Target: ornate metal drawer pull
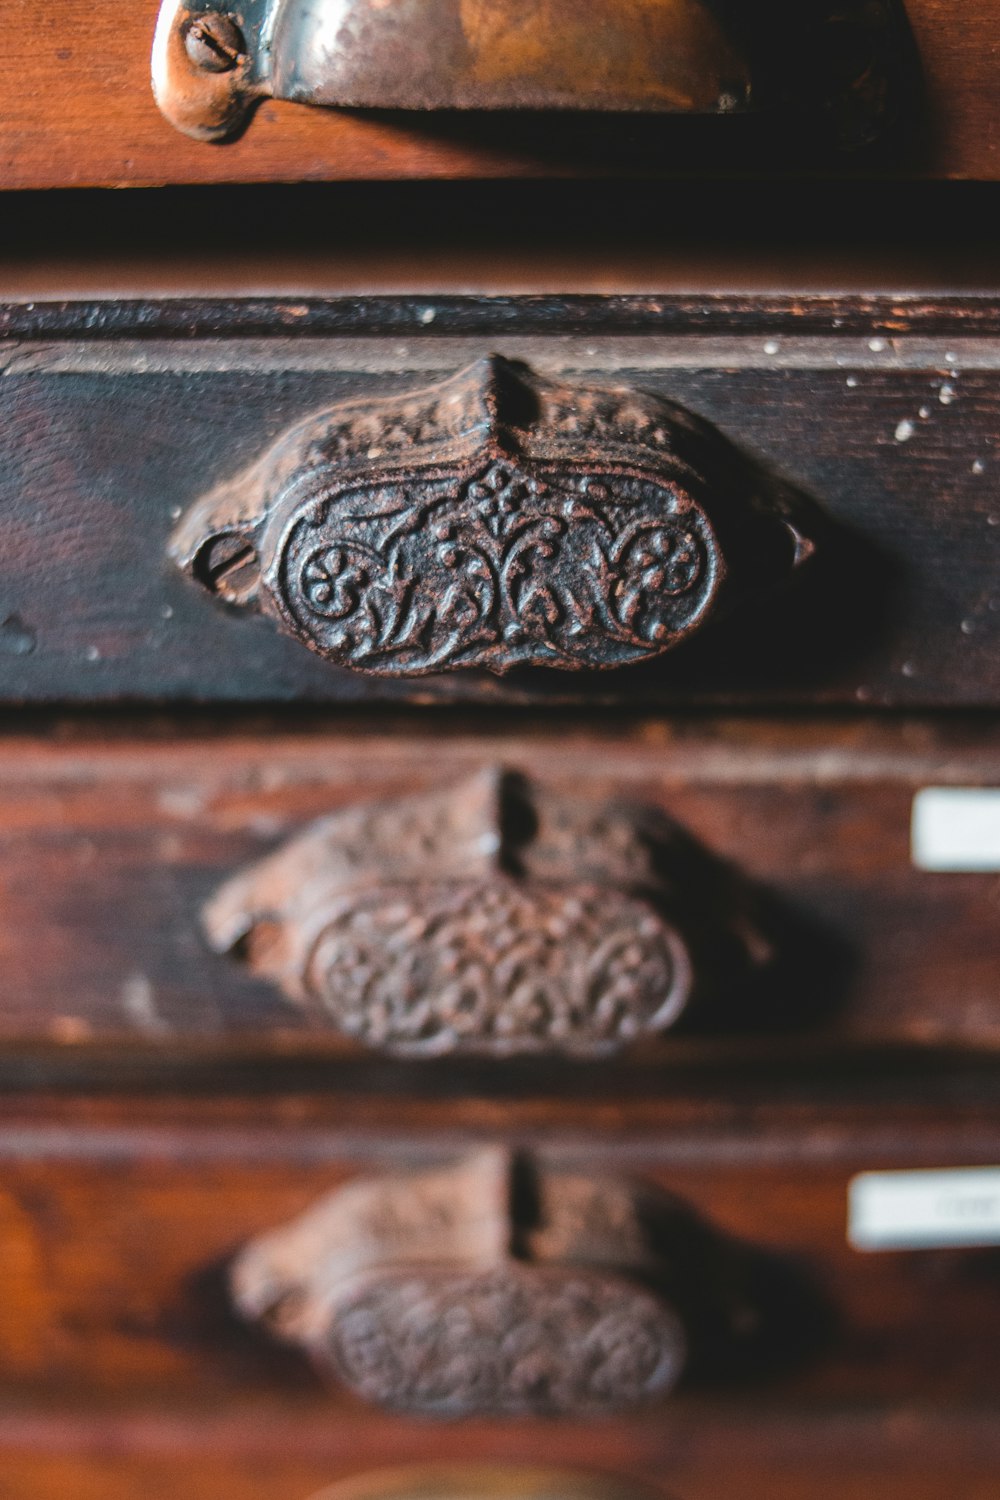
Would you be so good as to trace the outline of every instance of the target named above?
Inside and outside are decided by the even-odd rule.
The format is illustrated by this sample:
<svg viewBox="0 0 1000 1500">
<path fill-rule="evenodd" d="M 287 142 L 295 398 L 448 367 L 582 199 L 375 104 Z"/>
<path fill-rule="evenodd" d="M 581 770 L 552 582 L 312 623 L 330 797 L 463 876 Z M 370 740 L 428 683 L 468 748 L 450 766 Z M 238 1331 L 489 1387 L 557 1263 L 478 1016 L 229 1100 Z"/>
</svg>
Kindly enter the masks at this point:
<svg viewBox="0 0 1000 1500">
<path fill-rule="evenodd" d="M 217 951 L 239 951 L 254 972 L 277 982 L 289 999 L 367 1045 L 406 1057 L 465 1054 L 501 1057 L 535 1053 L 598 1057 L 670 1028 L 696 1004 L 739 985 L 773 956 L 746 892 L 667 820 L 652 813 L 574 801 L 536 790 L 516 776 L 490 772 L 449 790 L 349 809 L 319 821 L 270 857 L 232 878 L 209 903 L 204 918 L 208 940 Z"/>
<path fill-rule="evenodd" d="M 596 1179 L 544 1169 L 527 1158 L 487 1149 L 452 1167 L 358 1181 L 336 1191 L 296 1220 L 251 1242 L 233 1263 L 230 1287 L 242 1316 L 264 1322 L 277 1337 L 303 1347 L 317 1364 L 369 1401 L 398 1409 L 440 1414 L 593 1413 L 637 1406 L 666 1395 L 682 1375 L 698 1307 L 713 1306 L 716 1321 L 731 1328 L 754 1320 L 732 1248 L 674 1199 L 621 1179 Z"/>
<path fill-rule="evenodd" d="M 485 668 L 501 674 L 515 667 L 614 668 L 658 656 L 742 600 L 767 592 L 813 551 L 811 515 L 781 487 L 767 481 L 713 429 L 673 403 L 630 389 L 565 386 L 495 356 L 436 386 L 399 396 L 331 407 L 287 431 L 252 468 L 203 498 L 179 524 L 171 543 L 172 558 L 200 585 L 230 605 L 257 608 L 321 656 L 342 666 L 381 676 L 413 676 L 460 668 Z"/>
<path fill-rule="evenodd" d="M 431 111 L 532 109 L 720 114 L 822 105 L 864 119 L 864 135 L 873 134 L 886 110 L 887 82 L 901 33 L 895 0 L 799 0 L 791 6 L 770 0 L 744 0 L 736 7 L 709 0 L 543 0 L 301 0 L 242 0 L 239 5 L 208 9 L 189 0 L 163 0 L 153 46 L 153 88 L 161 110 L 176 127 L 199 140 L 221 140 L 239 132 L 256 102 L 269 97 L 332 107 Z"/>
</svg>

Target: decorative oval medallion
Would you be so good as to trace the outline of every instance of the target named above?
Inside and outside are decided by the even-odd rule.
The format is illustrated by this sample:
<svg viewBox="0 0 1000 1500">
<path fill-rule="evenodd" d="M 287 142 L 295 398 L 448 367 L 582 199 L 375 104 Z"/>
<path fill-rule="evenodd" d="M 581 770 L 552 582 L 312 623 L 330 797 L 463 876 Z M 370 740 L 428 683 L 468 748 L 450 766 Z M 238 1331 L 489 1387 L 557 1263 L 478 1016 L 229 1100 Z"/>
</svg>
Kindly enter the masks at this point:
<svg viewBox="0 0 1000 1500">
<path fill-rule="evenodd" d="M 469 665 L 502 673 L 521 665 L 566 667 L 624 666 L 665 648 L 693 629 L 715 598 L 721 573 L 721 553 L 704 511 L 678 489 L 612 471 L 574 478 L 564 470 L 549 481 L 510 461 L 373 490 L 334 492 L 298 513 L 281 543 L 267 579 L 286 627 L 319 654 L 368 673 L 422 674 Z"/>
<path fill-rule="evenodd" d="M 425 1056 L 462 1050 L 493 1055 L 559 1050 L 594 1055 L 615 1051 L 642 1035 L 667 1028 L 686 1005 L 693 978 L 685 944 L 648 902 L 603 887 L 526 885 L 500 875 L 490 881 L 385 888 L 359 894 L 328 919 L 315 941 L 304 968 L 304 987 L 349 1037 L 403 1055 Z"/>
<path fill-rule="evenodd" d="M 235 607 L 258 607 L 316 653 L 341 666 L 382 676 L 417 676 L 465 667 L 504 673 L 516 668 L 611 669 L 656 657 L 747 597 L 765 593 L 811 552 L 801 501 L 763 475 L 716 431 L 673 403 L 631 389 L 564 386 L 496 356 L 429 390 L 330 408 L 287 432 L 250 471 L 205 497 L 180 524 L 170 545 L 174 559 L 204 588 Z"/>
<path fill-rule="evenodd" d="M 339 1375 L 366 1400 L 392 1408 L 447 1414 L 599 1413 L 640 1405 L 667 1393 L 678 1380 L 685 1361 L 686 1338 L 680 1320 L 660 1299 L 624 1278 L 604 1272 L 511 1264 L 463 1275 L 453 1272 L 393 1273 L 379 1276 L 340 1302 L 326 1338 L 311 1352 L 332 1362 Z"/>
</svg>

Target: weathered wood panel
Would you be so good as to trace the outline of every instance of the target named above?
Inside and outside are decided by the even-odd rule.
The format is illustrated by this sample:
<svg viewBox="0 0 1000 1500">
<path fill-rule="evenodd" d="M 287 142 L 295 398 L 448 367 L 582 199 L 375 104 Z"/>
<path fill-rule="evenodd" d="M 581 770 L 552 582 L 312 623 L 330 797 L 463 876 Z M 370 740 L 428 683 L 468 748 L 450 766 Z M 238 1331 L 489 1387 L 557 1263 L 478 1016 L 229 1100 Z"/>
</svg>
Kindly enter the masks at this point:
<svg viewBox="0 0 1000 1500">
<path fill-rule="evenodd" d="M 0 427 L 0 496 L 7 526 L 0 568 L 0 696 L 9 701 L 173 699 L 662 704 L 704 703 L 997 706 L 1000 702 L 1000 613 L 996 582 L 1000 529 L 1000 349 L 991 302 L 815 298 L 793 303 L 659 298 L 446 300 L 331 304 L 260 304 L 8 309 Z M 695 640 L 645 666 L 598 674 L 522 670 L 503 679 L 466 673 L 388 682 L 330 667 L 259 619 L 228 616 L 183 579 L 164 554 L 174 519 L 214 483 L 241 470 L 291 423 L 333 400 L 417 384 L 460 368 L 491 349 L 528 360 L 545 373 L 635 384 L 681 401 L 822 508 L 834 526 L 809 569 L 783 593 L 711 626 Z M 243 338 L 218 338 L 231 325 Z M 303 338 L 284 336 L 298 322 Z"/>
</svg>

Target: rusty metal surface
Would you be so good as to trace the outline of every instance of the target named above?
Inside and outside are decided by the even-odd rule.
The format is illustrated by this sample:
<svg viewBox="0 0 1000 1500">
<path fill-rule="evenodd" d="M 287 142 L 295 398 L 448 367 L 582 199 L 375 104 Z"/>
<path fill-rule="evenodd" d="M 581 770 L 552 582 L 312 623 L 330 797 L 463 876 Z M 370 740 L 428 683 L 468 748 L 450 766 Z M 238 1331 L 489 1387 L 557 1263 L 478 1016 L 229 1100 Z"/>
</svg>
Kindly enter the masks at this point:
<svg viewBox="0 0 1000 1500">
<path fill-rule="evenodd" d="M 711 1243 L 711 1235 L 679 1205 L 627 1181 L 542 1171 L 532 1160 L 489 1148 L 438 1171 L 412 1171 L 354 1183 L 333 1193 L 295 1221 L 260 1237 L 244 1248 L 230 1270 L 233 1300 L 244 1317 L 265 1323 L 275 1336 L 305 1349 L 318 1366 L 376 1405 L 441 1415 L 603 1412 L 638 1406 L 669 1393 L 685 1366 L 688 1339 L 684 1318 L 671 1299 L 680 1293 L 676 1268 Z M 709 1282 L 715 1269 L 705 1254 L 700 1274 Z"/>
<path fill-rule="evenodd" d="M 886 112 L 880 88 L 890 71 L 886 42 L 898 25 L 895 0 L 745 0 L 538 0 L 261 0 L 246 0 L 234 15 L 164 0 L 153 48 L 153 86 L 162 111 L 178 128 L 202 140 L 223 139 L 239 131 L 254 103 L 265 96 L 333 107 L 415 111 L 572 109 L 580 111 L 733 114 L 790 103 L 858 96 L 861 111 L 875 121 Z"/>
<path fill-rule="evenodd" d="M 280 10 L 274 38 L 276 92 L 322 104 L 415 109 L 564 107 L 613 110 L 725 111 L 746 105 L 750 91 L 749 66 L 715 14 L 711 0 L 555 0 L 393 0 L 350 0 L 332 7 L 287 0 Z"/>
<path fill-rule="evenodd" d="M 263 861 L 234 876 L 211 900 L 203 916 L 207 938 L 218 952 L 234 952 L 293 1001 L 367 1046 L 405 1057 L 550 1055 L 603 1056 L 672 1028 L 692 1005 L 735 992 L 772 960 L 771 942 L 756 914 L 752 894 L 662 818 L 642 809 L 586 804 L 534 789 L 521 778 L 487 771 L 448 791 L 347 809 L 313 825 Z"/>
<path fill-rule="evenodd" d="M 761 473 L 708 424 L 674 404 L 630 388 L 562 385 L 494 355 L 436 386 L 378 400 L 331 407 L 285 433 L 254 466 L 194 505 L 175 530 L 170 554 L 192 579 L 228 605 L 257 608 L 326 660 L 377 676 L 415 676 L 468 668 L 504 673 L 516 668 L 613 669 L 659 656 L 744 600 L 767 594 L 812 553 L 816 518 L 803 500 Z"/>
</svg>

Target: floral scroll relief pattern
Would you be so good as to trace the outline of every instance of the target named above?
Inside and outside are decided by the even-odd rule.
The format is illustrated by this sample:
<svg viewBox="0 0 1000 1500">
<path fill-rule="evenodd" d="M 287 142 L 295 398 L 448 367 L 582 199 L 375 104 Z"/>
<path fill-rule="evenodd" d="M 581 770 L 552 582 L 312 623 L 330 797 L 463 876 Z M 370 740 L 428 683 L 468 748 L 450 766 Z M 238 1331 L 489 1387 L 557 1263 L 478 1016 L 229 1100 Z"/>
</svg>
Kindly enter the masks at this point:
<svg viewBox="0 0 1000 1500">
<path fill-rule="evenodd" d="M 492 880 L 387 889 L 355 895 L 327 921 L 311 949 L 304 976 L 305 988 L 343 1031 L 365 1044 L 409 1057 L 463 1052 L 497 1056 L 562 1049 L 580 1056 L 601 1056 L 670 1025 L 688 998 L 691 975 L 686 947 L 650 904 L 639 898 L 597 886 L 526 886 L 499 876 Z"/>
<path fill-rule="evenodd" d="M 592 1271 L 506 1267 L 477 1274 L 436 1276 L 414 1273 L 380 1278 L 337 1307 L 325 1350 L 348 1382 L 367 1400 L 400 1409 L 447 1413 L 598 1412 L 636 1405 L 662 1394 L 675 1382 L 684 1359 L 684 1338 L 677 1318 L 658 1298 L 621 1278 Z"/>
<path fill-rule="evenodd" d="M 471 478 L 457 473 L 350 491 L 317 502 L 290 526 L 277 576 L 279 606 L 297 633 L 319 651 L 355 668 L 412 674 L 461 665 L 503 671 L 522 665 L 613 667 L 654 655 L 693 626 L 713 599 L 718 573 L 717 547 L 703 513 L 692 501 L 662 484 L 636 475 L 582 476 L 553 483 L 498 459 Z"/>
</svg>

